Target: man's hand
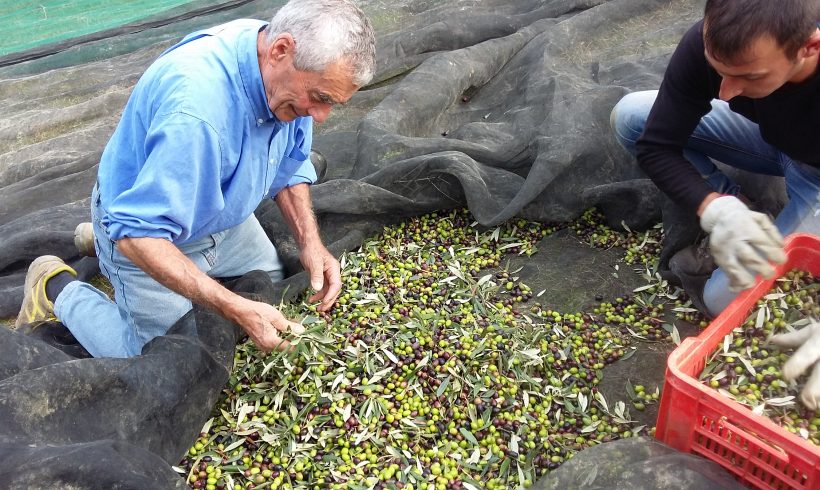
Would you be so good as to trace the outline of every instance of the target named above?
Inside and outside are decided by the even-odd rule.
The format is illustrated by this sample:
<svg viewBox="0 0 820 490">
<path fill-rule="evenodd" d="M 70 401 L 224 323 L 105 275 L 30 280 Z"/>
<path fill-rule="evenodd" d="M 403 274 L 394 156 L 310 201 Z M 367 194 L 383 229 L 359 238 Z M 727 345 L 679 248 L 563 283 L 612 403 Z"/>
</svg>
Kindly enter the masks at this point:
<svg viewBox="0 0 820 490">
<path fill-rule="evenodd" d="M 288 320 L 275 308 L 269 304 L 253 301 L 233 293 L 205 274 L 176 247 L 165 239 L 142 237 L 144 238 L 124 238 L 117 242 L 118 249 L 128 258 L 152 277 L 170 289 L 192 300 L 192 302 L 206 306 L 238 324 L 245 330 L 260 350 L 285 349 L 290 348 L 290 343 L 280 337 L 279 333 L 289 330 L 295 334 L 299 334 L 305 330 L 301 325 Z"/>
<path fill-rule="evenodd" d="M 279 310 L 269 304 L 240 297 L 240 303 L 233 316 L 234 321 L 240 325 L 247 333 L 256 346 L 262 351 L 281 350 L 290 349 L 291 345 L 289 341 L 283 338 L 278 333 L 300 335 L 304 330 L 304 326 L 286 319 Z"/>
<path fill-rule="evenodd" d="M 311 286 L 315 292 L 308 300 L 312 302 L 321 300 L 321 304 L 316 308 L 320 311 L 327 311 L 335 302 L 341 290 L 342 286 L 339 261 L 320 243 L 314 246 L 303 248 L 300 255 L 300 261 L 310 277 Z"/>
<path fill-rule="evenodd" d="M 752 211 L 735 196 L 721 196 L 706 204 L 700 219 L 701 227 L 710 234 L 710 249 L 715 261 L 725 272 L 729 280 L 732 292 L 747 289 L 754 285 L 756 275 L 760 274 L 768 278 L 774 274 L 774 268 L 770 262 L 785 263 L 786 256 L 783 250 L 783 239 L 771 220 L 764 214 Z"/>
<path fill-rule="evenodd" d="M 813 366 L 812 371 L 801 393 L 801 399 L 804 405 L 813 410 L 820 408 L 820 358 L 820 321 L 812 320 L 810 324 L 799 331 L 783 334 L 774 335 L 768 340 L 772 344 L 787 348 L 798 348 L 782 368 L 783 378 L 788 381 L 792 381 L 806 371 L 809 367 Z"/>
</svg>

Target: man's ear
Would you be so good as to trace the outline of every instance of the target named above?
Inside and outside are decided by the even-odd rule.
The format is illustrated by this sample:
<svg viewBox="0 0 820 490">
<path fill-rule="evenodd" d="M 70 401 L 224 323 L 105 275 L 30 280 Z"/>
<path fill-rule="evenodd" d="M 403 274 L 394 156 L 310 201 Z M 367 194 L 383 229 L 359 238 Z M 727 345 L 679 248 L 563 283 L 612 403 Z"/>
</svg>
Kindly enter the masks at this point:
<svg viewBox="0 0 820 490">
<path fill-rule="evenodd" d="M 289 56 L 293 56 L 295 52 L 295 41 L 291 34 L 287 33 L 283 33 L 276 36 L 276 37 L 268 46 L 268 56 L 271 61 L 277 62 L 281 61 Z"/>
<path fill-rule="evenodd" d="M 804 57 L 808 58 L 819 54 L 820 52 L 820 29 L 815 29 L 814 33 L 813 33 L 800 50 L 800 54 Z"/>
</svg>

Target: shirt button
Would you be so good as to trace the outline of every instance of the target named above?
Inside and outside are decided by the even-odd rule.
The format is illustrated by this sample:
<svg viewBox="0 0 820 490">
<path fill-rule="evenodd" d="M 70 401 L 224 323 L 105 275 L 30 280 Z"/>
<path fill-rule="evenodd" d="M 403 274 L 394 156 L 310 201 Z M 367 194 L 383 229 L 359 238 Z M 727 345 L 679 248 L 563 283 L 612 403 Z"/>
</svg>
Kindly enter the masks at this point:
<svg viewBox="0 0 820 490">
<path fill-rule="evenodd" d="M 261 125 L 262 124 L 264 123 L 264 120 L 260 118 L 260 119 L 257 120 L 257 123 Z"/>
</svg>

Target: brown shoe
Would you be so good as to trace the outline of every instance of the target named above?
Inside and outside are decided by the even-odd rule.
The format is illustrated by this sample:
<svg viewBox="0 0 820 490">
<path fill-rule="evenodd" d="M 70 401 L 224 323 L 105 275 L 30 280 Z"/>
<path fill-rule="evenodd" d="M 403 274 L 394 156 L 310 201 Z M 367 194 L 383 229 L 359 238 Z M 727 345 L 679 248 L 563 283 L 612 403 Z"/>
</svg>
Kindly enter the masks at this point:
<svg viewBox="0 0 820 490">
<path fill-rule="evenodd" d="M 692 245 L 677 252 L 669 261 L 669 269 L 676 276 L 687 295 L 690 299 L 693 306 L 706 316 L 711 318 L 703 298 L 705 284 L 717 267 L 708 249 L 708 239 L 704 239 L 698 244 Z"/>
<path fill-rule="evenodd" d="M 94 236 L 92 223 L 88 222 L 83 222 L 76 227 L 74 233 L 74 243 L 81 256 L 96 257 L 96 252 L 94 240 Z"/>
<path fill-rule="evenodd" d="M 15 323 L 15 328 L 31 323 L 38 323 L 55 320 L 54 305 L 46 296 L 46 284 L 48 280 L 61 272 L 67 272 L 76 277 L 78 273 L 61 259 L 55 256 L 46 255 L 37 258 L 29 266 L 24 285 L 24 298 L 21 309 Z"/>
</svg>

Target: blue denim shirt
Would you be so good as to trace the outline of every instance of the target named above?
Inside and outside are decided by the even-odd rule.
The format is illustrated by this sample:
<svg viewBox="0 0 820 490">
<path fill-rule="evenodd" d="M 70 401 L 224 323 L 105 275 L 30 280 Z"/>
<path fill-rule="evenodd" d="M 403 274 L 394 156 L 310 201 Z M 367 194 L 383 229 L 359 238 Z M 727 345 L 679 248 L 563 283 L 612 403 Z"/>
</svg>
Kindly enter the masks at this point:
<svg viewBox="0 0 820 490">
<path fill-rule="evenodd" d="M 312 140 L 312 117 L 301 117 L 289 123 L 278 122 L 268 106 L 257 59 L 257 34 L 267 23 L 256 20 L 238 20 L 203 31 L 195 32 L 164 52 L 145 72 L 134 88 L 118 125 L 102 155 L 98 176 L 101 205 L 105 213 L 101 221 L 113 241 L 128 237 L 157 237 L 181 244 L 239 225 L 250 216 L 264 198 L 273 197 L 286 186 L 316 182 L 315 170 L 308 157 Z"/>
</svg>

